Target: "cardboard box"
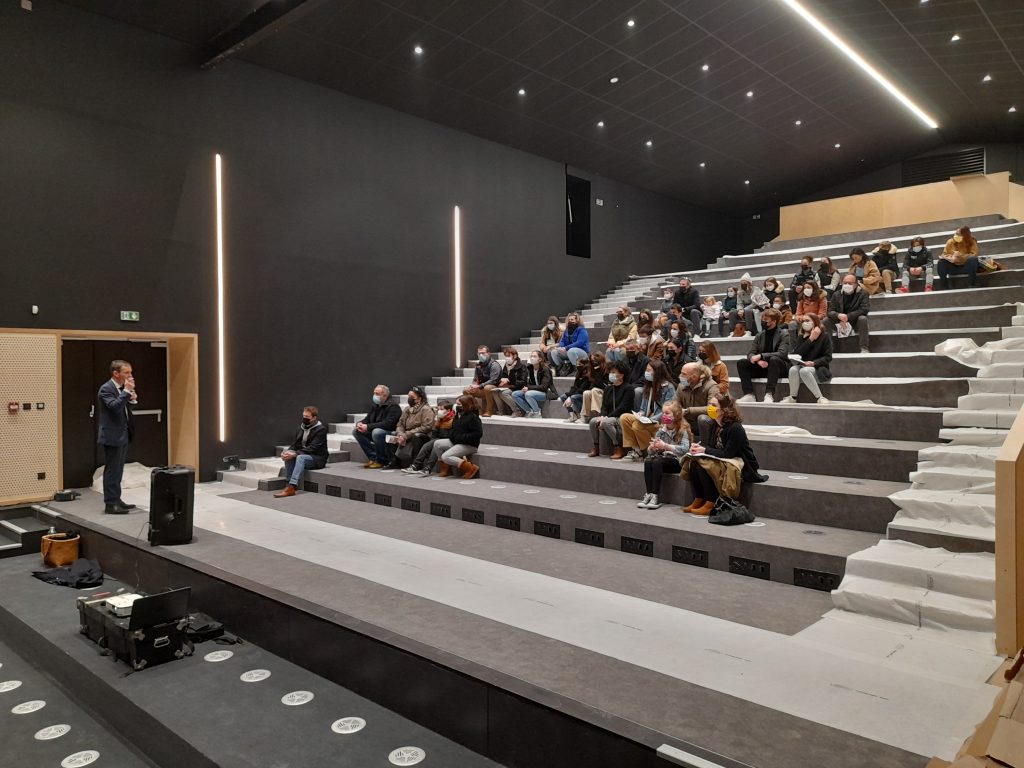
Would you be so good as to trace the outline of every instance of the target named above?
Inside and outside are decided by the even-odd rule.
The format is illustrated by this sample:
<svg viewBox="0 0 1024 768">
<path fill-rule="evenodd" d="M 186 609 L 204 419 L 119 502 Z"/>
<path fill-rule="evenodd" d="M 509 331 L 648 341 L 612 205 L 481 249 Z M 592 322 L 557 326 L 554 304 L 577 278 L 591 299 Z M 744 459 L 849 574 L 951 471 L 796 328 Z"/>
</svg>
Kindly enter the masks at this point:
<svg viewBox="0 0 1024 768">
<path fill-rule="evenodd" d="M 975 733 L 967 740 L 950 768 L 1024 768 L 1024 669 L 1019 662 L 1023 658 L 1019 653 L 1016 662 L 1010 669 L 1016 673 L 996 697 L 992 710 L 977 727 Z M 927 768 L 941 768 L 946 763 L 933 761 Z"/>
</svg>

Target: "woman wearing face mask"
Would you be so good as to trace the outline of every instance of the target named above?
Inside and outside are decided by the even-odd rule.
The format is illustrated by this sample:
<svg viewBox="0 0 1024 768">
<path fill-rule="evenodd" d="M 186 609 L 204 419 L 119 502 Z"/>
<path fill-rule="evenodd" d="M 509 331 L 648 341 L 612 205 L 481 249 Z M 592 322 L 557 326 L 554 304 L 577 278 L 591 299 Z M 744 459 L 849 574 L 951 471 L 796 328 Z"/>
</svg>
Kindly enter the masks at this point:
<svg viewBox="0 0 1024 768">
<path fill-rule="evenodd" d="M 519 410 L 529 417 L 541 418 L 541 407 L 553 391 L 553 380 L 551 371 L 540 352 L 535 351 L 530 353 L 529 364 L 527 371 L 526 382 L 520 390 L 512 393 L 512 397 Z"/>
<path fill-rule="evenodd" d="M 795 337 L 804 319 L 807 314 L 814 314 L 820 318 L 827 317 L 828 304 L 825 291 L 816 284 L 805 283 L 800 290 L 800 297 L 797 305 L 796 314 L 789 326 L 790 335 Z"/>
<path fill-rule="evenodd" d="M 773 306 L 777 300 L 781 300 L 783 303 L 787 303 L 787 292 L 776 278 L 772 277 L 767 277 L 764 282 L 764 293 L 769 307 Z"/>
<path fill-rule="evenodd" d="M 402 470 L 403 473 L 426 476 L 431 473 L 437 460 L 432 453 L 437 440 L 449 438 L 455 415 L 451 401 L 447 399 L 439 399 L 434 421 L 426 443 L 419 450 L 410 466 Z"/>
<path fill-rule="evenodd" d="M 665 404 L 675 397 L 675 387 L 669 379 L 666 368 L 660 360 L 650 360 L 645 370 L 645 379 L 639 406 L 636 411 L 622 415 L 620 421 L 623 437 L 623 445 L 628 451 L 624 460 L 641 461 L 645 457 L 648 446 L 658 427 L 658 422 Z"/>
<path fill-rule="evenodd" d="M 722 360 L 715 344 L 707 341 L 702 341 L 699 346 L 698 351 L 698 356 L 701 363 L 710 369 L 712 379 L 718 387 L 720 394 L 726 394 L 729 390 L 729 374 L 726 364 Z"/>
<path fill-rule="evenodd" d="M 947 291 L 950 287 L 948 277 L 950 275 L 967 274 L 969 287 L 975 287 L 977 283 L 977 275 L 979 250 L 977 240 L 972 236 L 969 226 L 961 226 L 947 242 L 937 263 L 938 272 L 942 288 Z"/>
<path fill-rule="evenodd" d="M 755 299 L 767 309 L 767 305 L 762 290 L 754 287 L 749 273 L 745 273 L 740 279 L 739 287 L 736 294 L 736 308 L 729 313 L 730 331 L 734 331 L 737 322 L 742 320 L 748 328 L 759 323 L 760 310 L 755 306 Z"/>
<path fill-rule="evenodd" d="M 889 241 L 882 241 L 872 252 L 871 257 L 881 274 L 885 292 L 889 294 L 894 294 L 893 281 L 897 278 L 898 264 L 896 256 L 898 248 Z"/>
<path fill-rule="evenodd" d="M 613 447 L 612 459 L 619 459 L 623 458 L 622 435 L 620 418 L 632 410 L 634 399 L 634 391 L 627 381 L 630 369 L 626 361 L 619 360 L 610 364 L 608 374 L 609 386 L 604 390 L 600 415 L 591 419 L 589 426 L 593 447 L 588 456 L 592 458 L 600 456 L 600 436 L 602 432 L 606 434 Z"/>
<path fill-rule="evenodd" d="M 785 302 L 782 298 L 776 297 L 773 301 L 773 307 L 779 312 L 781 317 L 780 322 L 788 325 L 792 320 L 792 313 L 789 304 Z"/>
<path fill-rule="evenodd" d="M 637 339 L 641 353 L 646 355 L 649 359 L 662 359 L 664 352 L 665 342 L 655 335 L 655 332 L 652 326 L 646 325 L 639 328 Z"/>
<path fill-rule="evenodd" d="M 874 295 L 882 290 L 882 280 L 880 271 L 864 250 L 858 247 L 853 249 L 850 253 L 851 263 L 848 273 L 853 274 L 869 296 Z"/>
<path fill-rule="evenodd" d="M 557 316 L 549 316 L 541 333 L 541 340 L 539 348 L 544 356 L 550 360 L 550 353 L 559 346 L 559 342 L 563 332 Z"/>
<path fill-rule="evenodd" d="M 794 361 L 788 373 L 790 395 L 780 401 L 782 403 L 796 403 L 801 384 L 807 387 L 820 406 L 831 402 L 822 395 L 819 383 L 829 381 L 832 377 L 830 367 L 833 351 L 831 336 L 823 326 L 818 315 L 814 313 L 808 313 L 803 319 L 791 355 L 799 356 L 799 361 Z"/>
<path fill-rule="evenodd" d="M 517 411 L 517 407 L 511 393 L 519 390 L 525 385 L 527 372 L 525 363 L 520 359 L 518 351 L 513 347 L 504 347 L 504 362 L 497 387 L 492 391 L 495 396 L 493 403 L 494 412 L 500 415 L 503 407 L 507 409 L 509 414 L 514 415 Z M 485 398 L 490 392 L 485 389 Z"/>
<path fill-rule="evenodd" d="M 933 290 L 933 265 L 932 254 L 926 246 L 922 237 L 918 236 L 913 239 L 906 253 L 901 276 L 901 285 L 899 289 L 899 293 L 908 293 L 911 279 L 924 277 L 925 281 L 924 291 L 929 292 Z"/>
<path fill-rule="evenodd" d="M 801 260 L 800 270 L 796 274 L 792 280 L 788 296 L 791 309 L 795 314 L 797 311 L 797 306 L 801 293 L 802 288 L 808 284 L 820 285 L 819 281 L 818 274 L 813 267 L 813 258 L 810 256 L 804 256 Z"/>
<path fill-rule="evenodd" d="M 590 349 L 588 333 L 583 324 L 581 316 L 577 313 L 572 313 L 567 316 L 566 327 L 557 347 L 550 352 L 550 358 L 552 365 L 556 371 L 561 371 L 558 375 L 570 375 L 579 360 L 588 356 Z"/>
<path fill-rule="evenodd" d="M 670 287 L 665 287 L 662 291 L 662 302 L 659 309 L 659 313 L 669 314 L 670 309 L 674 301 L 674 288 Z"/>
<path fill-rule="evenodd" d="M 422 446 L 429 438 L 429 434 L 433 427 L 435 414 L 427 402 L 426 394 L 422 387 L 416 386 L 409 391 L 407 398 L 407 406 L 403 411 L 397 426 L 394 443 L 388 443 L 390 459 L 386 469 L 399 469 L 409 464 Z"/>
<path fill-rule="evenodd" d="M 457 400 L 455 406 L 455 413 L 449 437 L 436 440 L 432 449 L 431 464 L 441 462 L 439 475 L 444 478 L 451 474 L 453 468 L 462 474 L 463 479 L 471 479 L 479 473 L 479 466 L 474 464 L 468 459 L 478 451 L 482 435 L 482 422 L 479 416 L 476 398 L 464 395 Z"/>
<path fill-rule="evenodd" d="M 625 342 L 632 339 L 636 339 L 638 327 L 628 306 L 617 307 L 616 318 L 612 324 L 606 347 L 606 354 L 607 360 L 612 362 L 625 358 Z"/>
<path fill-rule="evenodd" d="M 706 454 L 721 459 L 740 459 L 742 464 L 737 485 L 738 490 L 741 483 L 758 483 L 766 481 L 768 477 L 760 475 L 758 463 L 745 432 L 737 405 L 730 395 L 722 395 L 709 405 L 708 414 L 714 421 L 707 445 L 696 443 L 691 444 L 690 455 L 696 457 Z M 711 472 L 736 472 L 735 467 L 717 466 L 710 470 L 704 467 L 699 460 L 690 461 L 689 468 L 691 488 L 694 498 L 692 503 L 683 508 L 684 512 L 704 516 L 709 515 L 720 495 L 719 486 Z"/>
<path fill-rule="evenodd" d="M 670 339 L 665 346 L 665 353 L 661 361 L 665 366 L 668 374 L 669 380 L 674 381 L 678 380 L 682 366 L 685 364 L 685 356 L 681 348 L 681 343 L 674 339 Z"/>
<path fill-rule="evenodd" d="M 590 371 L 589 388 L 583 391 L 581 421 L 589 424 L 591 417 L 600 413 L 603 402 L 603 393 L 608 384 L 608 374 L 610 365 L 605 356 L 599 352 L 593 352 L 590 357 Z"/>
<path fill-rule="evenodd" d="M 590 357 L 579 359 L 576 365 L 574 380 L 568 392 L 562 399 L 562 403 L 568 412 L 568 417 L 563 421 L 570 424 L 579 421 L 582 410 L 584 392 L 590 388 L 591 368 Z"/>
<path fill-rule="evenodd" d="M 730 286 L 726 291 L 726 295 L 722 303 L 722 307 L 718 321 L 718 336 L 721 337 L 725 336 L 725 325 L 737 307 L 737 291 L 735 287 Z M 732 326 L 730 323 L 730 331 Z"/>
<path fill-rule="evenodd" d="M 841 280 L 841 275 L 838 270 L 834 266 L 830 257 L 825 256 L 820 258 L 820 266 L 817 272 L 818 283 L 826 293 L 826 298 L 830 299 L 832 295 L 839 287 Z"/>
<path fill-rule="evenodd" d="M 663 505 L 659 500 L 664 473 L 675 474 L 680 471 L 680 459 L 688 452 L 691 440 L 690 427 L 682 415 L 682 410 L 677 402 L 671 401 L 664 406 L 660 419 L 660 425 L 649 445 L 649 453 L 644 462 L 644 471 L 646 491 L 637 508 L 656 509 Z"/>
</svg>

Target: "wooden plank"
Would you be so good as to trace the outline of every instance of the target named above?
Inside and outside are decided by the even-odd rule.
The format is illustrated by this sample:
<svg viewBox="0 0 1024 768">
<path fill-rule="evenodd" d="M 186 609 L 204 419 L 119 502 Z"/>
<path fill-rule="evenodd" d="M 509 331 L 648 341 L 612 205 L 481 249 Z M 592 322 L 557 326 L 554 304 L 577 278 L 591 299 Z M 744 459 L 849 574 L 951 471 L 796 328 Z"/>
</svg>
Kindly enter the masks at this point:
<svg viewBox="0 0 1024 768">
<path fill-rule="evenodd" d="M 1024 529 L 1024 408 L 1018 415 L 998 455 L 996 463 L 996 637 L 997 651 L 1005 655 L 1015 654 L 1024 644 L 1024 555 L 1019 538 Z"/>
</svg>

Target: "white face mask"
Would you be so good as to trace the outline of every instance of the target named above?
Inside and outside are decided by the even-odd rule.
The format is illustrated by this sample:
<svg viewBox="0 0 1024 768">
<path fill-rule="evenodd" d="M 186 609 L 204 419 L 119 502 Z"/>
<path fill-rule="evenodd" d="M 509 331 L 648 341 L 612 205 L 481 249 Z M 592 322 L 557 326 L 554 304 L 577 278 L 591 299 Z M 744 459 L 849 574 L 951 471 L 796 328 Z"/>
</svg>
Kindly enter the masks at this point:
<svg viewBox="0 0 1024 768">
<path fill-rule="evenodd" d="M 848 283 L 844 283 L 842 286 L 843 293 L 848 294 L 852 294 L 855 289 L 855 285 Z"/>
<path fill-rule="evenodd" d="M 510 368 L 514 365 L 515 361 L 515 359 L 506 356 L 505 361 L 505 365 Z"/>
<path fill-rule="evenodd" d="M 548 322 L 550 323 L 547 323 L 547 329 L 550 330 L 554 330 L 556 324 Z"/>
<path fill-rule="evenodd" d="M 736 292 L 731 290 L 727 292 L 727 295 L 730 297 L 734 297 Z"/>
<path fill-rule="evenodd" d="M 638 342 L 641 346 L 645 345 L 649 342 L 648 341 L 647 337 L 638 337 Z"/>
<path fill-rule="evenodd" d="M 672 338 L 677 338 L 679 335 L 679 330 L 677 329 L 670 329 L 670 334 Z"/>
<path fill-rule="evenodd" d="M 531 356 L 530 360 L 531 364 L 535 365 L 539 364 L 540 360 L 539 357 L 533 356 Z"/>
<path fill-rule="evenodd" d="M 813 327 L 813 322 L 809 321 L 803 321 L 801 328 L 806 332 L 810 332 Z"/>
<path fill-rule="evenodd" d="M 913 246 L 911 250 L 915 253 L 919 253 L 923 250 L 923 246 Z"/>
<path fill-rule="evenodd" d="M 777 310 L 782 311 L 783 305 L 782 303 L 775 303 L 773 307 Z"/>
<path fill-rule="evenodd" d="M 803 290 L 804 295 L 810 298 L 813 294 L 813 288 L 808 287 Z"/>
</svg>

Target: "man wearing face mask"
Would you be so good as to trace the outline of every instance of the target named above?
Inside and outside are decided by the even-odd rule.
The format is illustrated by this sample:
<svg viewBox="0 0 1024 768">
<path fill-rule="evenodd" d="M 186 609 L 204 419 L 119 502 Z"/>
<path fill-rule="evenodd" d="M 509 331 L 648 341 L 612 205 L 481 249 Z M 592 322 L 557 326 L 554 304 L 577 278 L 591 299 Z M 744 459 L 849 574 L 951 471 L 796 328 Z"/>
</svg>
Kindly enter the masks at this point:
<svg viewBox="0 0 1024 768">
<path fill-rule="evenodd" d="M 606 357 L 609 362 L 625 359 L 625 342 L 630 339 L 636 340 L 637 336 L 637 325 L 628 306 L 619 306 L 616 311 L 616 318 L 612 324 L 606 347 Z"/>
<path fill-rule="evenodd" d="M 714 380 L 710 369 L 704 364 L 693 362 L 683 366 L 675 398 L 681 407 L 683 417 L 689 425 L 692 434 L 699 435 L 700 441 L 706 443 L 713 420 L 707 416 L 708 405 L 711 400 L 720 396 L 721 392 Z"/>
<path fill-rule="evenodd" d="M 798 304 L 803 288 L 809 284 L 813 284 L 820 287 L 818 274 L 813 268 L 813 258 L 809 256 L 804 256 L 801 260 L 800 271 L 798 271 L 791 282 L 789 293 L 789 300 L 792 311 L 799 315 Z"/>
<path fill-rule="evenodd" d="M 922 237 L 918 236 L 913 239 L 906 253 L 901 276 L 901 285 L 899 289 L 899 293 L 909 293 L 910 279 L 924 277 L 925 281 L 924 291 L 929 292 L 933 290 L 933 265 L 932 254 L 926 246 Z"/>
<path fill-rule="evenodd" d="M 473 381 L 470 386 L 464 389 L 463 394 L 476 398 L 484 403 L 482 416 L 487 417 L 492 416 L 493 401 L 491 396 L 485 396 L 485 390 L 493 390 L 498 386 L 501 376 L 502 366 L 495 360 L 491 356 L 489 348 L 484 344 L 477 348 L 478 363 L 475 367 Z"/>
<path fill-rule="evenodd" d="M 374 388 L 371 408 L 364 418 L 357 423 L 353 431 L 353 435 L 366 456 L 368 460 L 363 466 L 370 469 L 381 469 L 389 459 L 386 437 L 393 434 L 401 416 L 401 409 L 398 403 L 391 402 L 389 387 L 380 383 Z"/>
<path fill-rule="evenodd" d="M 834 293 L 829 303 L 828 320 L 829 330 L 832 335 L 836 335 L 839 326 L 848 324 L 855 329 L 859 337 L 860 353 L 867 353 L 869 349 L 869 328 L 868 324 L 869 302 L 869 296 L 859 284 L 855 275 L 847 274 L 843 276 L 840 289 Z"/>
<path fill-rule="evenodd" d="M 283 490 L 275 494 L 276 498 L 290 497 L 295 495 L 305 472 L 312 469 L 321 469 L 326 465 L 328 457 L 327 427 L 318 420 L 318 409 L 314 406 L 306 406 L 302 413 L 302 420 L 292 444 L 280 455 L 284 461 L 285 475 L 288 479 L 288 483 Z"/>
<path fill-rule="evenodd" d="M 766 378 L 766 393 L 764 399 L 765 404 L 775 402 L 774 396 L 778 379 L 788 375 L 790 342 L 788 329 L 781 324 L 781 314 L 773 308 L 765 311 L 761 317 L 763 330 L 755 336 L 751 349 L 746 358 L 738 361 L 737 365 L 743 395 L 737 402 L 755 402 L 752 378 Z"/>
<path fill-rule="evenodd" d="M 652 326 L 644 326 L 638 330 L 637 342 L 640 351 L 644 353 L 649 359 L 661 359 L 664 354 L 665 343 L 657 334 Z"/>
<path fill-rule="evenodd" d="M 388 443 L 390 459 L 386 469 L 400 469 L 409 464 L 427 439 L 434 425 L 435 413 L 428 403 L 425 391 L 422 387 L 416 386 L 409 391 L 407 399 L 408 406 L 403 410 L 397 426 L 393 442 Z"/>
<path fill-rule="evenodd" d="M 644 384 L 646 368 L 650 360 L 641 350 L 638 339 L 626 341 L 626 358 L 624 362 L 627 369 L 627 373 L 624 382 L 635 394 L 636 406 L 630 410 L 638 410 Z"/>
<path fill-rule="evenodd" d="M 674 303 L 680 305 L 683 319 L 688 323 L 692 333 L 700 330 L 702 317 L 701 308 L 701 298 L 698 289 L 692 285 L 688 277 L 682 277 L 679 281 L 679 286 L 674 295 Z"/>
<path fill-rule="evenodd" d="M 613 447 L 612 459 L 622 459 L 624 455 L 622 430 L 619 420 L 621 416 L 634 410 L 634 391 L 627 381 L 628 365 L 626 361 L 615 361 L 609 368 L 609 384 L 604 391 L 600 415 L 590 419 L 589 426 L 593 447 L 588 456 L 592 458 L 600 456 L 600 435 L 602 431 L 607 435 Z"/>
<path fill-rule="evenodd" d="M 733 325 L 730 321 L 731 317 L 735 316 L 734 314 L 737 308 L 737 290 L 733 287 L 729 287 L 726 292 L 726 296 L 722 303 L 722 307 L 718 322 L 718 336 L 721 337 L 725 336 L 725 326 L 728 321 L 731 332 Z"/>
</svg>

